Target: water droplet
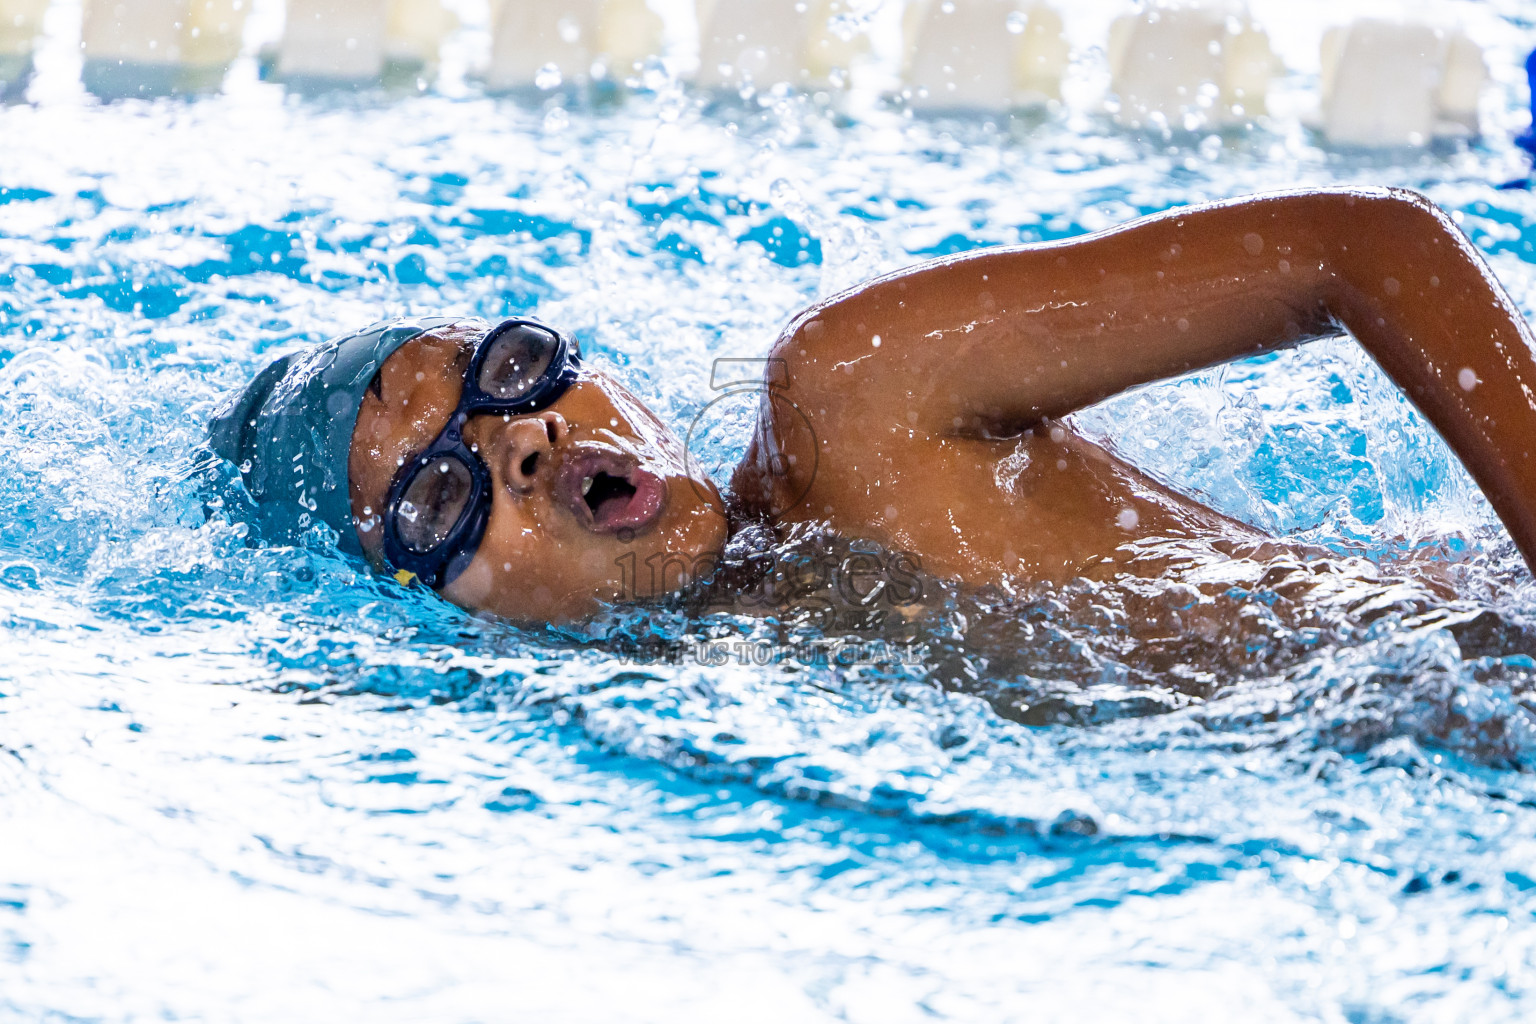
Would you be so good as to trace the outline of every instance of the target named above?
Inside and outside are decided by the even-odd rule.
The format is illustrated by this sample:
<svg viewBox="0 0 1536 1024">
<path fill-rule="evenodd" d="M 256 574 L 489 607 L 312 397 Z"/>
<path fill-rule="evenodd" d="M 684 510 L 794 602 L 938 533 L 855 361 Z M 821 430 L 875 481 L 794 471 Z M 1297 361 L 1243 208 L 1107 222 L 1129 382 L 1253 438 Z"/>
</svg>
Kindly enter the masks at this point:
<svg viewBox="0 0 1536 1024">
<path fill-rule="evenodd" d="M 1000 491 L 1011 496 L 1018 496 L 1020 479 L 1030 467 L 1031 459 L 1026 444 L 1021 441 L 1010 454 L 999 460 L 994 470 L 994 480 Z"/>
<path fill-rule="evenodd" d="M 552 90 L 559 87 L 564 81 L 559 67 L 553 63 L 549 63 L 542 66 L 535 75 L 534 84 L 540 90 Z"/>
</svg>

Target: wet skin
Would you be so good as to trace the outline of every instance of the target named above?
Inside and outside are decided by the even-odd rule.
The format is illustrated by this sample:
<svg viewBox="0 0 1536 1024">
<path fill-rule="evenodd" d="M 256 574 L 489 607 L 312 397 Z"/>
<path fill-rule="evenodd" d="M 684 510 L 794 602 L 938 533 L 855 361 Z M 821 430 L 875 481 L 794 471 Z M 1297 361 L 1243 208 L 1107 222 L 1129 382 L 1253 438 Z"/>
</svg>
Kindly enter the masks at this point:
<svg viewBox="0 0 1536 1024">
<path fill-rule="evenodd" d="M 548 409 L 528 416 L 479 415 L 466 423 L 463 437 L 491 471 L 492 507 L 484 538 L 471 564 L 441 592 L 460 606 L 520 620 L 568 621 L 590 616 L 606 603 L 635 599 L 638 573 L 647 574 L 647 559 L 672 560 L 675 587 L 685 566 L 720 550 L 726 537 L 726 519 L 719 494 L 710 482 L 688 476 L 681 442 L 633 395 L 602 372 L 584 367 L 577 382 Z M 353 513 L 366 554 L 382 562 L 380 518 L 397 466 L 432 443 L 457 405 L 472 347 L 489 326 L 480 321 L 417 338 L 392 354 L 381 369 L 378 394 L 365 395 L 354 434 L 349 467 Z M 607 526 L 583 506 L 579 489 L 581 474 L 607 468 L 659 483 L 658 500 L 636 502 L 639 526 L 632 530 Z"/>
<path fill-rule="evenodd" d="M 790 386 L 764 396 L 756 437 L 732 484 L 747 505 L 777 511 L 780 521 L 827 519 L 835 530 L 920 554 L 929 572 L 978 584 L 1010 577 L 1059 583 L 1076 576 L 1162 575 L 1170 566 L 1138 550 L 1153 537 L 1215 538 L 1232 554 L 1247 554 L 1264 542 L 1257 532 L 1161 486 L 1054 420 L 1132 387 L 1338 333 L 1351 333 L 1436 427 L 1474 476 L 1531 565 L 1536 554 L 1536 366 L 1530 329 L 1478 253 L 1444 213 L 1417 194 L 1392 190 L 1336 190 L 1263 196 L 1173 211 L 1064 243 L 978 251 L 900 271 L 830 299 L 796 316 L 774 348 Z"/>
<path fill-rule="evenodd" d="M 971 584 L 1169 573 L 1178 567 L 1148 552 L 1164 537 L 1209 541 L 1238 557 L 1271 546 L 1261 534 L 1153 481 L 1058 421 L 1060 417 L 1138 385 L 1348 331 L 1434 424 L 1476 479 L 1530 563 L 1536 555 L 1536 371 L 1531 332 L 1477 252 L 1444 214 L 1416 194 L 1385 190 L 1333 190 L 1265 196 L 1177 210 L 1065 243 L 984 250 L 925 264 L 862 285 L 797 315 L 773 348 L 786 373 L 785 386 L 766 389 L 753 441 L 732 482 L 741 509 L 783 525 L 816 521 L 918 556 L 925 571 Z M 624 389 L 591 372 L 545 414 L 473 424 L 497 482 L 496 504 L 482 554 L 444 594 L 458 603 L 519 619 L 578 617 L 624 594 L 614 561 L 633 549 L 641 561 L 663 551 L 690 557 L 718 550 L 727 530 L 719 498 L 688 485 L 678 441 Z M 397 463 L 436 436 L 459 394 L 466 339 L 421 339 L 399 350 L 385 366 L 384 399 L 364 402 L 352 453 L 354 509 L 363 525 L 381 505 Z M 524 452 L 547 445 L 556 465 L 574 438 L 621 446 L 668 480 L 666 515 L 628 546 L 583 528 L 535 483 L 528 491 L 515 468 Z M 364 547 L 377 551 L 377 531 L 361 531 Z"/>
</svg>

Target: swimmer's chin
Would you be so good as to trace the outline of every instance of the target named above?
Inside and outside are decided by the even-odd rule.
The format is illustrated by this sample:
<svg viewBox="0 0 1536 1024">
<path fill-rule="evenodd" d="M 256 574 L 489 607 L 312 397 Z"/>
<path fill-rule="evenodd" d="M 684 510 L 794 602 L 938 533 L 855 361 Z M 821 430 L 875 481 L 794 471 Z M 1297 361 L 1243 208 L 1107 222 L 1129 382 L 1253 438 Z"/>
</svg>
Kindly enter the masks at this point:
<svg viewBox="0 0 1536 1024">
<path fill-rule="evenodd" d="M 584 590 L 556 593 L 546 586 L 519 587 L 507 585 L 489 566 L 473 563 L 442 592 L 443 597 L 467 611 L 505 620 L 522 626 L 580 626 L 602 617 L 677 596 L 693 584 L 689 581 L 672 592 L 654 595 L 638 593 L 632 581 L 620 575 Z M 644 562 L 636 562 L 644 572 Z"/>
<path fill-rule="evenodd" d="M 547 581 L 524 581 L 505 571 L 499 571 L 489 558 L 475 558 L 441 593 L 444 598 L 466 610 L 528 625 L 578 625 L 615 612 L 668 602 L 695 590 L 715 569 L 729 530 L 724 511 L 708 506 L 659 525 L 633 546 L 596 544 L 571 561 L 564 587 Z"/>
<path fill-rule="evenodd" d="M 580 591 L 555 589 L 544 583 L 520 583 L 507 573 L 497 571 L 487 560 L 476 558 L 441 591 L 441 596 L 467 611 L 492 616 L 525 625 L 540 623 L 575 624 L 598 612 L 605 604 L 619 596 L 613 588 L 599 584 Z"/>
</svg>

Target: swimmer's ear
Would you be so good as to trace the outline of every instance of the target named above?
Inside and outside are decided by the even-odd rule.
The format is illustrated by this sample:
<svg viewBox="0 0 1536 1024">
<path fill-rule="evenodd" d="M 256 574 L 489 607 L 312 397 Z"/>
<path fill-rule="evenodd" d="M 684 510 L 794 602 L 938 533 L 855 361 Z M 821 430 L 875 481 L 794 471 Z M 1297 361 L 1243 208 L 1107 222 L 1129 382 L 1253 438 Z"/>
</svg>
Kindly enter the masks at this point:
<svg viewBox="0 0 1536 1024">
<path fill-rule="evenodd" d="M 370 383 L 367 390 L 369 391 L 382 402 L 382 370 L 375 374 Z"/>
</svg>

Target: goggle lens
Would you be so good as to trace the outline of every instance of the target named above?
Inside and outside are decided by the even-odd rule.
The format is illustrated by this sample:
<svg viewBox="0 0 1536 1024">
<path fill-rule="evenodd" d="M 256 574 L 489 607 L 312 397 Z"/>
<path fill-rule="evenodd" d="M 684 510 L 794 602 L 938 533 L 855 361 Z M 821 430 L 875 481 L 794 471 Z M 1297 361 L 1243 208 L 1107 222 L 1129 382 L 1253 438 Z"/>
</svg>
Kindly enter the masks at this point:
<svg viewBox="0 0 1536 1024">
<path fill-rule="evenodd" d="M 442 457 L 422 466 L 414 475 L 401 498 L 397 511 L 397 526 L 400 542 L 412 553 L 424 555 L 432 552 L 448 538 L 468 507 L 474 488 L 471 470 L 456 458 Z"/>
<path fill-rule="evenodd" d="M 485 393 L 500 399 L 515 400 L 523 398 L 543 380 L 559 350 L 559 339 L 551 332 L 531 324 L 515 324 L 499 331 L 486 354 L 479 373 L 478 385 Z"/>
</svg>

